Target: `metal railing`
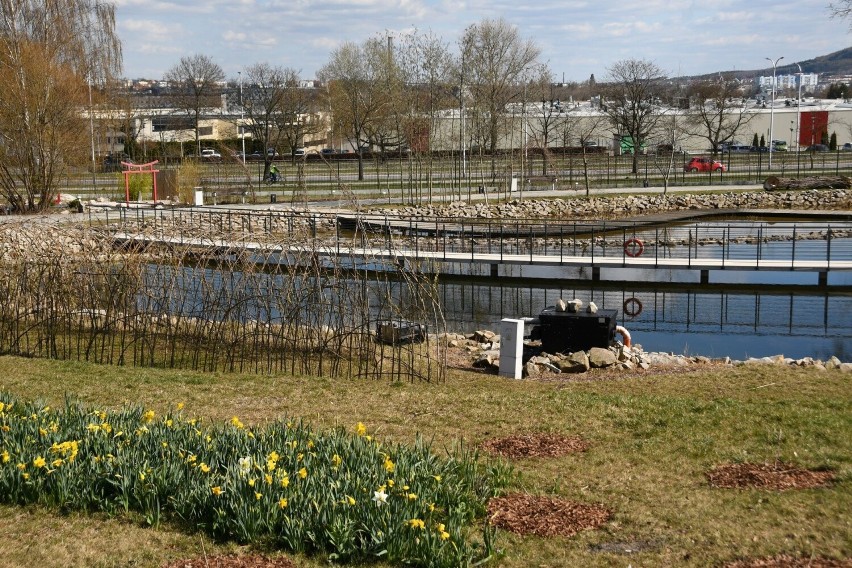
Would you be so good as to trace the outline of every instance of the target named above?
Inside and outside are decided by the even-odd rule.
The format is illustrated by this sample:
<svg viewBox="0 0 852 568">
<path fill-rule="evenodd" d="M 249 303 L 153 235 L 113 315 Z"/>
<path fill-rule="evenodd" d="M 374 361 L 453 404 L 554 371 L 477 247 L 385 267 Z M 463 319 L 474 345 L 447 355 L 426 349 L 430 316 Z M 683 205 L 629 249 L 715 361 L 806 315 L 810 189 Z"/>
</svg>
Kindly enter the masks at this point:
<svg viewBox="0 0 852 568">
<path fill-rule="evenodd" d="M 157 210 L 133 209 L 107 212 L 104 218 L 110 226 L 114 220 L 122 226 L 146 227 L 147 235 L 176 236 L 201 232 L 237 242 L 271 242 L 282 236 L 292 239 L 319 239 L 327 251 L 334 254 L 393 255 L 418 260 L 453 262 L 523 263 L 556 265 L 582 262 L 630 265 L 699 267 L 709 264 L 718 268 L 731 268 L 808 270 L 819 264 L 819 270 L 852 270 L 852 221 L 808 221 L 779 223 L 766 221 L 680 222 L 651 226 L 637 222 L 612 221 L 504 220 L 436 218 L 418 220 L 376 215 L 339 215 L 306 211 L 248 211 L 244 210 L 187 208 Z"/>
</svg>

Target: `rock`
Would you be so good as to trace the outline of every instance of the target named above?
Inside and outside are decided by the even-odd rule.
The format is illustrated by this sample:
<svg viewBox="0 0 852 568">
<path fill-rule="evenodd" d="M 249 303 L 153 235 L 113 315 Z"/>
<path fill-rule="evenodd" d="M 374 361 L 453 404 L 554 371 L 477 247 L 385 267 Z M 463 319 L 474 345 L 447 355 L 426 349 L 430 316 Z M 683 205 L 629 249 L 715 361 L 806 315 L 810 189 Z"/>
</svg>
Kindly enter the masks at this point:
<svg viewBox="0 0 852 568">
<path fill-rule="evenodd" d="M 565 312 L 567 308 L 567 303 L 561 298 L 557 300 L 555 307 L 556 311 L 561 312 Z"/>
<path fill-rule="evenodd" d="M 842 363 L 838 366 L 838 370 L 845 373 L 849 373 L 852 372 L 852 363 Z"/>
<path fill-rule="evenodd" d="M 562 373 L 583 373 L 588 371 L 590 367 L 590 363 L 587 354 L 583 351 L 579 351 L 569 355 L 568 357 L 560 359 L 556 364 Z"/>
<path fill-rule="evenodd" d="M 598 310 L 598 309 L 597 305 L 593 302 L 590 301 L 587 308 L 587 313 L 596 314 Z"/>
<path fill-rule="evenodd" d="M 618 361 L 616 355 L 608 349 L 593 347 L 589 352 L 589 363 L 592 368 L 604 368 L 616 364 Z"/>
<path fill-rule="evenodd" d="M 582 308 L 583 304 L 582 300 L 574 299 L 567 303 L 567 311 L 571 313 L 578 313 Z"/>
<path fill-rule="evenodd" d="M 841 362 L 836 356 L 832 356 L 826 363 L 825 365 L 826 369 L 834 369 L 838 368 L 841 364 Z"/>
<path fill-rule="evenodd" d="M 480 330 L 473 333 L 472 339 L 479 343 L 491 343 L 492 339 L 497 335 L 495 333 L 489 330 Z"/>
<path fill-rule="evenodd" d="M 621 368 L 625 370 L 630 370 L 634 369 L 634 364 L 629 361 L 625 361 L 621 363 Z"/>
<path fill-rule="evenodd" d="M 524 367 L 523 371 L 523 375 L 526 377 L 535 378 L 540 376 L 541 372 L 537 364 L 529 360 Z"/>
<path fill-rule="evenodd" d="M 646 370 L 650 368 L 650 364 L 646 361 L 640 361 L 638 365 L 641 369 Z"/>
</svg>

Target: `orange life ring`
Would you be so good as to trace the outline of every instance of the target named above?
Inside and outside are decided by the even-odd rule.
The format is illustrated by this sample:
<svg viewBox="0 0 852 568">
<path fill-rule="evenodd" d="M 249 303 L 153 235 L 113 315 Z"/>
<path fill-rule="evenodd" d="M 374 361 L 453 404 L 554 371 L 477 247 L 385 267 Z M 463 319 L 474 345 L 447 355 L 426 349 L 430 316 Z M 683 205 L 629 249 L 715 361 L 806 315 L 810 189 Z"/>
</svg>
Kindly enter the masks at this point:
<svg viewBox="0 0 852 568">
<path fill-rule="evenodd" d="M 634 297 L 632 297 L 624 301 L 623 305 L 623 309 L 625 314 L 630 317 L 634 317 L 640 315 L 643 309 L 643 306 L 640 300 Z"/>
<path fill-rule="evenodd" d="M 637 257 L 641 255 L 644 251 L 644 243 L 639 239 L 634 237 L 629 239 L 624 242 L 624 252 L 627 256 L 632 257 Z"/>
</svg>

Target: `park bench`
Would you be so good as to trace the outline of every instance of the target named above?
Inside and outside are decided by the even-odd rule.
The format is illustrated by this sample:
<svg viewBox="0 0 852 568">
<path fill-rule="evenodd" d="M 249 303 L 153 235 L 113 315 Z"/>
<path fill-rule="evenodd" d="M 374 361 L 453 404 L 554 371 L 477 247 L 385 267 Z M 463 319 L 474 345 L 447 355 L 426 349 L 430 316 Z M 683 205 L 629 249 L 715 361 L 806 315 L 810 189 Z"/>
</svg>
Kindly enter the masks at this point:
<svg viewBox="0 0 852 568">
<path fill-rule="evenodd" d="M 555 187 L 558 180 L 557 176 L 549 175 L 543 176 L 531 176 L 526 178 L 526 184 L 528 189 L 532 189 L 536 186 L 549 185 L 551 190 L 555 190 Z"/>
</svg>

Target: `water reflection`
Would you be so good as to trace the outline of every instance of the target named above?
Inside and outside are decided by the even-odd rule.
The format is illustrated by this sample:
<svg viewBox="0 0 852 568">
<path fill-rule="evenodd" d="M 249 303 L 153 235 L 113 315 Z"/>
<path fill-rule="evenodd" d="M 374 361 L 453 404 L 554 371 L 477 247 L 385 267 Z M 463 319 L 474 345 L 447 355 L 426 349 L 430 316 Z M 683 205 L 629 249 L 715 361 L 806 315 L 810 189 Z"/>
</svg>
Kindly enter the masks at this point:
<svg viewBox="0 0 852 568">
<path fill-rule="evenodd" d="M 501 318 L 509 317 L 534 316 L 560 298 L 593 301 L 602 309 L 617 309 L 619 322 L 630 330 L 634 340 L 648 350 L 740 359 L 781 354 L 796 358 L 808 356 L 824 359 L 834 355 L 843 360 L 852 360 L 852 293 L 825 292 L 813 289 L 787 291 L 702 289 L 698 288 L 684 290 L 633 288 L 629 285 L 564 287 L 524 284 L 498 284 L 469 281 L 443 282 L 441 293 L 449 329 L 468 331 L 483 328 L 496 329 Z"/>
</svg>

